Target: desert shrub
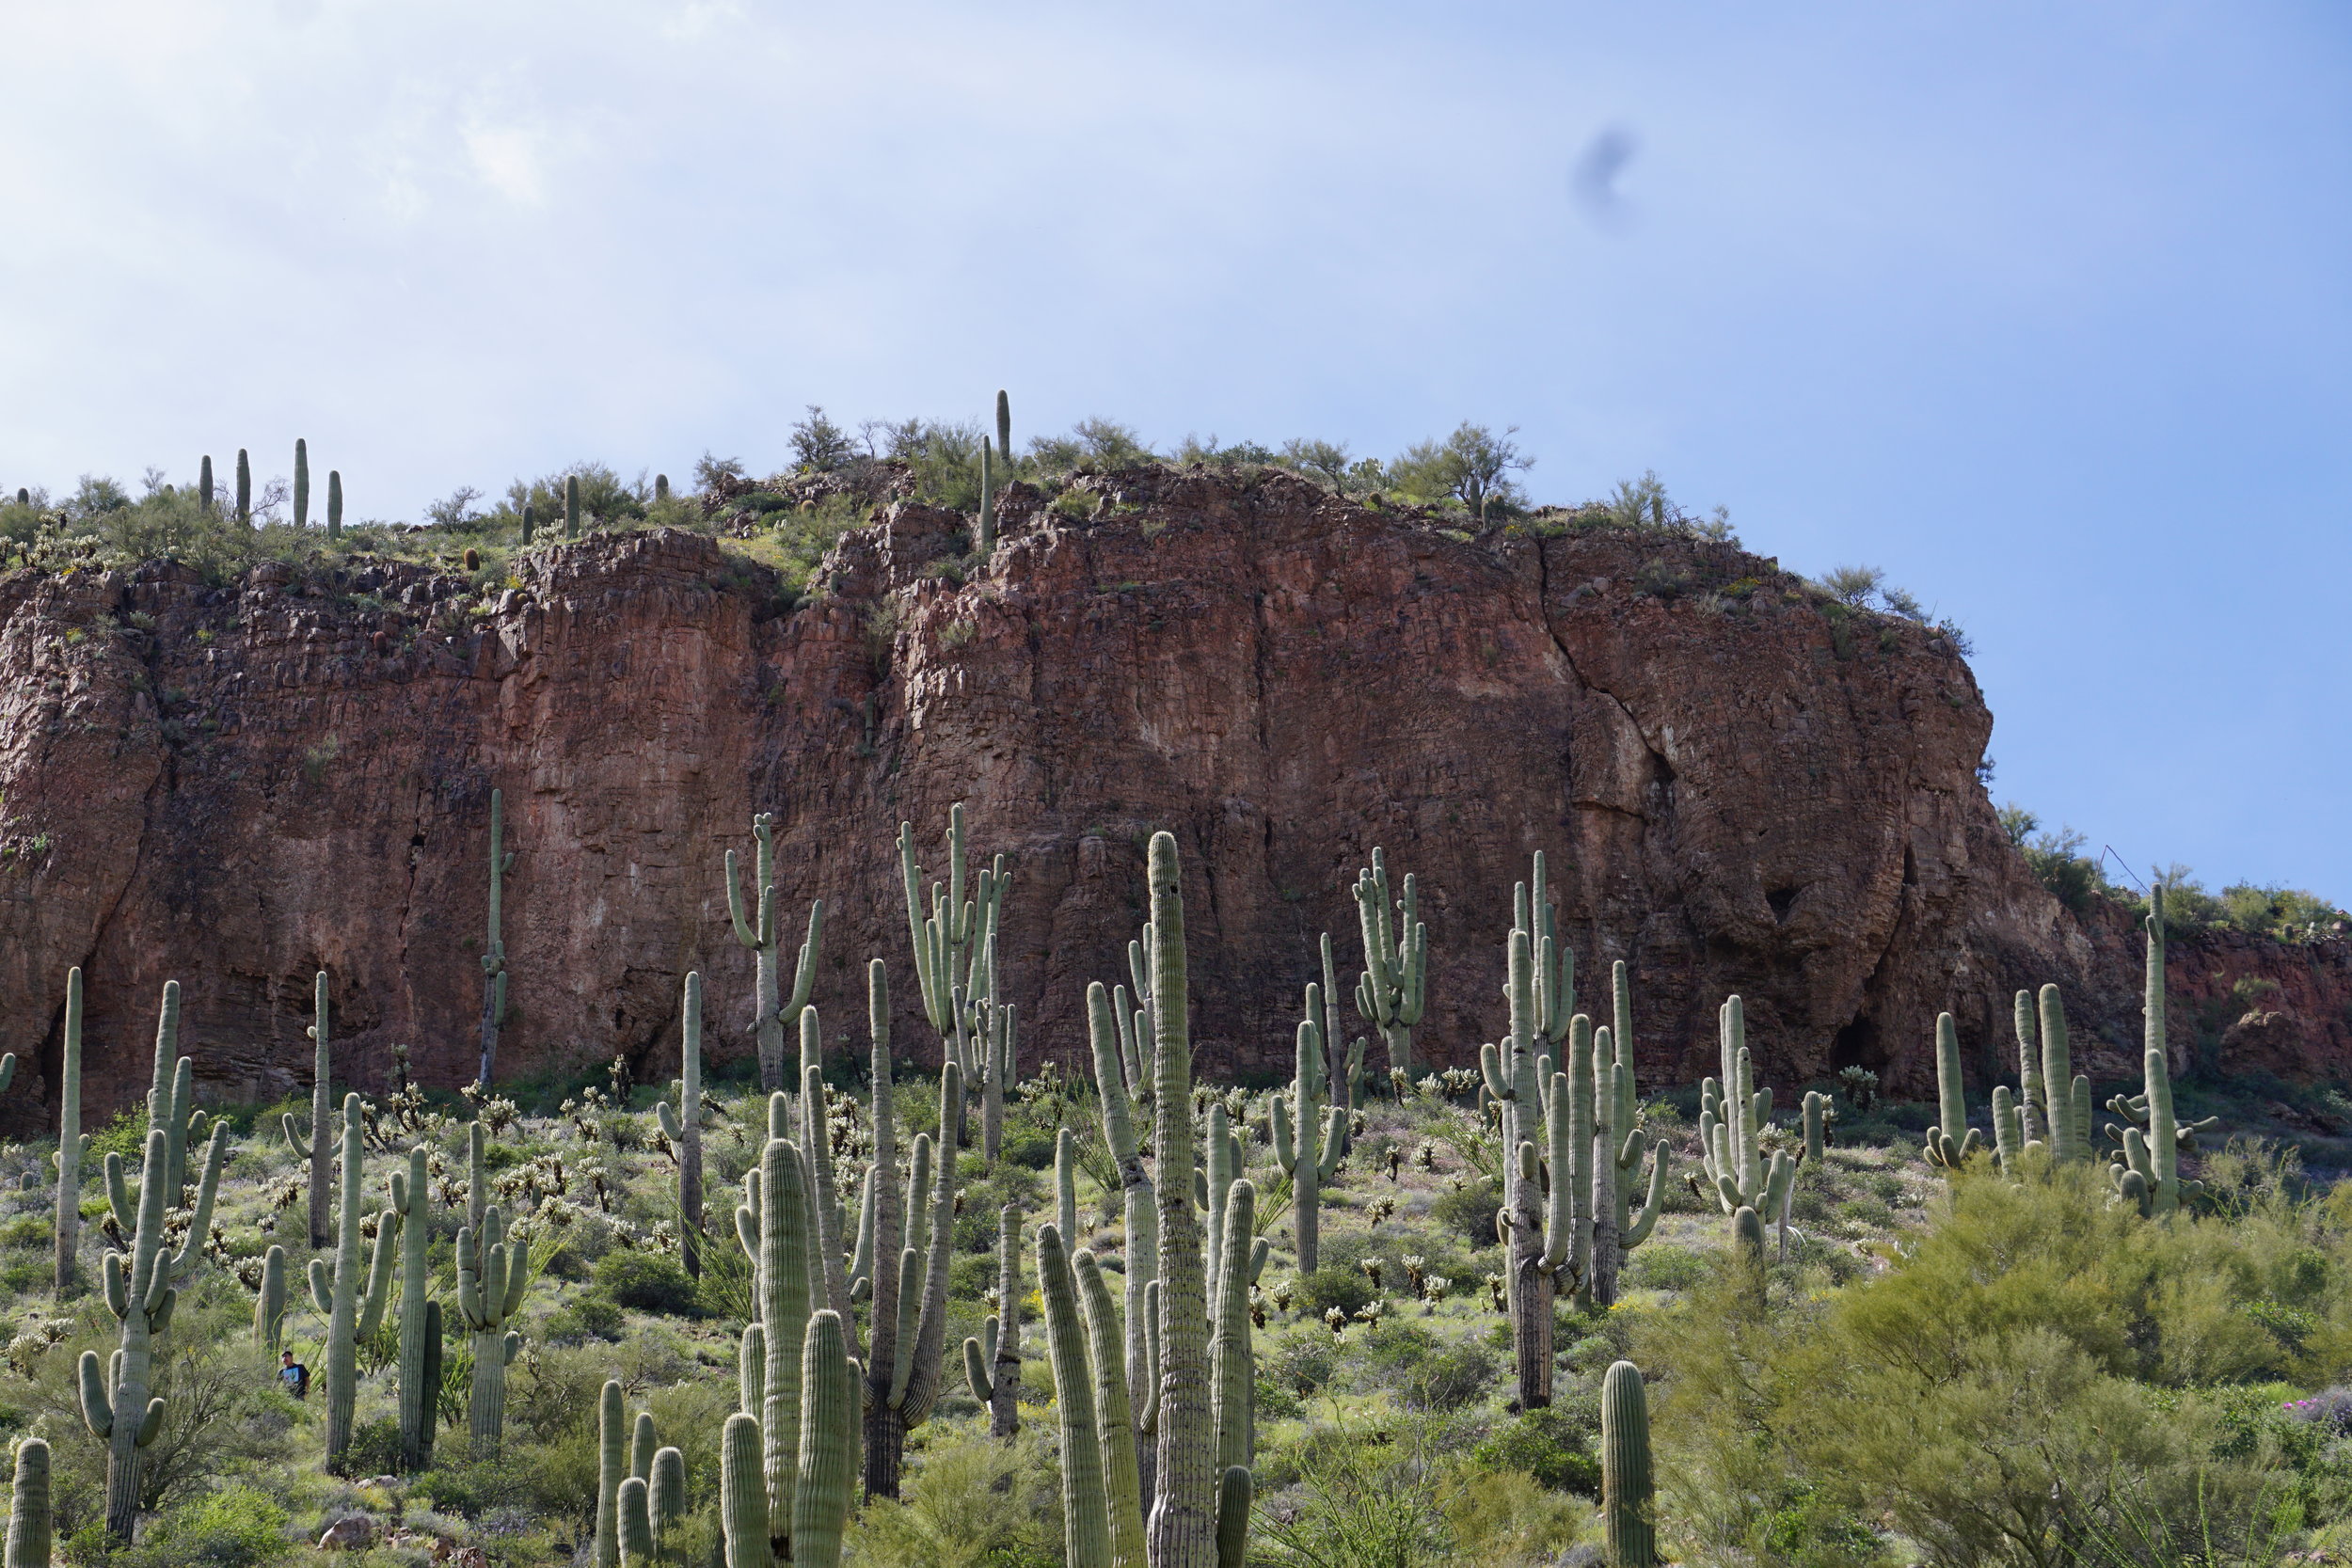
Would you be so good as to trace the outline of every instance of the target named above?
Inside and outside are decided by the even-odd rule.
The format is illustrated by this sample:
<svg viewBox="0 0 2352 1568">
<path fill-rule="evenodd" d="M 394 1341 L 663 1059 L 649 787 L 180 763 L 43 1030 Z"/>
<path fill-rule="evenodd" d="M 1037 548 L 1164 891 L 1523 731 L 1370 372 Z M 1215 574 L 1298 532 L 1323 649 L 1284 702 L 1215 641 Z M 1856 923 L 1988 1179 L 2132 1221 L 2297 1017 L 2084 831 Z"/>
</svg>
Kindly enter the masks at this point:
<svg viewBox="0 0 2352 1568">
<path fill-rule="evenodd" d="M 1429 1568 L 1445 1560 L 1451 1539 L 1432 1468 L 1420 1449 L 1388 1442 L 1386 1433 L 1326 1432 L 1301 1447 L 1295 1457 L 1296 1482 L 1266 1499 L 1252 1544 L 1263 1543 L 1269 1561 L 1306 1568 L 1343 1564 L 1355 1568 Z"/>
<path fill-rule="evenodd" d="M 1524 1471 L 1457 1465 L 1448 1467 L 1440 1480 L 1437 1499 L 1452 1540 L 1453 1562 L 1489 1568 L 1548 1568 L 1571 1560 L 1565 1551 L 1593 1537 L 1591 1507 L 1545 1486 Z"/>
<path fill-rule="evenodd" d="M 1008 1132 L 1002 1147 L 1003 1157 L 1009 1164 L 1025 1169 L 1041 1171 L 1052 1167 L 1056 1157 L 1056 1139 L 1052 1134 L 1032 1129 L 1016 1129 Z"/>
<path fill-rule="evenodd" d="M 1431 1206 L 1428 1217 L 1450 1236 L 1457 1237 L 1475 1250 L 1496 1246 L 1495 1216 L 1501 1202 L 1491 1182 L 1482 1179 L 1471 1181 L 1438 1197 Z"/>
<path fill-rule="evenodd" d="M 1597 1434 L 1597 1402 L 1588 1409 L 1573 1404 L 1523 1411 L 1492 1432 L 1471 1450 L 1473 1460 L 1484 1467 L 1524 1473 L 1546 1488 L 1598 1497 L 1600 1481 L 1599 1461 L 1593 1446 Z"/>
<path fill-rule="evenodd" d="M 1653 1243 L 1638 1247 L 1626 1256 L 1625 1283 L 1637 1288 L 1678 1291 L 1692 1289 L 1707 1277 L 1712 1266 L 1708 1258 L 1691 1247 Z"/>
<path fill-rule="evenodd" d="M 510 1466 L 497 1460 L 466 1458 L 461 1447 L 439 1449 L 440 1463 L 413 1480 L 411 1499 L 428 1499 L 436 1510 L 477 1520 L 492 1510 L 517 1506 L 525 1497 L 526 1491 Z"/>
<path fill-rule="evenodd" d="M 349 1476 L 367 1477 L 397 1473 L 401 1467 L 401 1438 L 396 1416 L 356 1422 L 342 1472 Z"/>
<path fill-rule="evenodd" d="M 119 1154 L 127 1164 L 135 1164 L 142 1154 L 148 1125 L 147 1114 L 143 1103 L 135 1108 L 126 1108 L 103 1129 L 90 1136 L 89 1147 L 83 1158 L 86 1164 L 102 1168 L 106 1153 Z"/>
<path fill-rule="evenodd" d="M 1340 1354 L 1328 1336 L 1318 1330 L 1281 1338 L 1261 1346 L 1257 1360 L 1262 1383 L 1279 1386 L 1301 1398 L 1318 1393 L 1337 1373 Z"/>
<path fill-rule="evenodd" d="M 1352 1315 L 1372 1301 L 1375 1292 L 1370 1282 L 1357 1267 L 1331 1262 L 1300 1278 L 1296 1291 L 1296 1308 L 1308 1317 L 1320 1318 L 1327 1309 L 1337 1307 Z"/>
<path fill-rule="evenodd" d="M 1360 1354 L 1376 1383 L 1392 1390 L 1403 1407 L 1415 1412 L 1453 1412 L 1484 1397 L 1502 1365 L 1494 1353 L 1474 1340 L 1442 1340 L 1418 1324 L 1391 1320 L 1374 1326 L 1363 1338 Z"/>
<path fill-rule="evenodd" d="M 286 1509 L 267 1494 L 244 1483 L 232 1483 L 165 1511 L 143 1529 L 139 1543 L 120 1560 L 130 1568 L 253 1568 L 290 1556 L 295 1549 L 287 1533 L 290 1521 Z"/>
<path fill-rule="evenodd" d="M 580 1292 L 548 1317 L 542 1330 L 551 1345 L 577 1346 L 591 1340 L 619 1341 L 627 1323 L 622 1307 L 611 1298 L 593 1290 Z"/>
<path fill-rule="evenodd" d="M 662 1254 L 639 1249 L 617 1249 L 608 1252 L 596 1263 L 594 1275 L 596 1288 L 621 1308 L 693 1318 L 703 1313 L 695 1281 L 675 1259 Z"/>
<path fill-rule="evenodd" d="M 860 1513 L 850 1532 L 850 1560 L 876 1568 L 1046 1568 L 1060 1561 L 1061 1528 L 1058 1472 L 1045 1445 L 1031 1428 L 1009 1445 L 972 1433 L 938 1437 L 913 1456 L 901 1500 L 875 1499 Z"/>
</svg>

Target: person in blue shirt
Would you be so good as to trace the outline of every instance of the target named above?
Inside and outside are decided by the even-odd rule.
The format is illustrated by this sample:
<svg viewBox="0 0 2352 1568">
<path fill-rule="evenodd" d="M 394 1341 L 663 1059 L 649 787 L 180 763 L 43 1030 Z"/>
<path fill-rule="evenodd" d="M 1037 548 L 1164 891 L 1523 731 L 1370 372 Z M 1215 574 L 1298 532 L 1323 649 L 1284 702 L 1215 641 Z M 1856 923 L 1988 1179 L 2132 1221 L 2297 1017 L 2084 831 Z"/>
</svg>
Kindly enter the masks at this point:
<svg viewBox="0 0 2352 1568">
<path fill-rule="evenodd" d="M 297 1400 L 306 1400 L 310 1376 L 308 1367 L 296 1361 L 293 1352 L 289 1350 L 281 1354 L 281 1365 L 278 1375 L 286 1391 Z"/>
</svg>

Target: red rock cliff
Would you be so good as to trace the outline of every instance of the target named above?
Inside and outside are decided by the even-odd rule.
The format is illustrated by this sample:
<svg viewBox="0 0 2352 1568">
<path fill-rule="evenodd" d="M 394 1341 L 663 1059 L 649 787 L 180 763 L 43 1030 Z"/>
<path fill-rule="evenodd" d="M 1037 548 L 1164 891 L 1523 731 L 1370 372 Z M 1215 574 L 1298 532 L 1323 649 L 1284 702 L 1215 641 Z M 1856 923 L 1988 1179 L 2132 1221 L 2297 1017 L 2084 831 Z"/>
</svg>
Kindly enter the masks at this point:
<svg viewBox="0 0 2352 1568">
<path fill-rule="evenodd" d="M 967 800 L 976 851 L 1010 857 L 1007 979 L 1025 1016 L 1025 1056 L 1082 1053 L 1084 982 L 1119 977 L 1141 907 L 1143 842 L 1164 826 L 1185 850 L 1197 1039 L 1212 1072 L 1282 1064 L 1320 931 L 1333 930 L 1353 986 L 1353 875 L 1375 844 L 1418 879 L 1435 956 L 1421 1058 L 1464 1064 L 1499 1027 L 1501 952 L 1513 882 L 1543 847 L 1590 997 L 1615 957 L 1633 964 L 1643 1081 L 1653 1087 L 1712 1071 L 1716 1003 L 1739 990 L 1770 1080 L 1785 1085 L 1859 1061 L 1922 1093 L 1934 1012 L 1955 1010 L 1976 1062 L 2006 1057 L 2010 990 L 2049 977 L 2066 984 L 2085 1038 L 2136 1039 L 2137 953 L 2128 929 L 2081 927 L 2037 885 L 2003 836 L 1975 774 L 1992 721 L 1964 661 L 1928 627 L 1826 611 L 1772 564 L 1729 546 L 1622 532 L 1456 534 L 1336 501 L 1285 476 L 1245 482 L 1154 470 L 1097 477 L 1052 512 L 1016 494 L 995 558 L 965 583 L 941 569 L 961 519 L 910 504 L 842 541 L 803 604 L 705 537 L 671 531 L 596 538 L 538 555 L 503 592 L 390 562 L 253 569 L 235 588 L 208 588 L 183 567 L 1 578 L 0 1042 L 54 1074 L 66 968 L 86 967 L 92 1100 L 120 1104 L 145 1085 L 157 990 L 178 976 L 201 1083 L 220 1098 L 278 1097 L 307 1077 L 310 975 L 333 973 L 341 1063 L 361 1085 L 381 1082 L 397 1040 L 431 1084 L 471 1077 L 490 788 L 507 798 L 513 1022 L 501 1060 L 517 1072 L 631 1055 L 644 1078 L 673 1073 L 680 975 L 707 973 L 721 1053 L 745 1052 L 750 958 L 728 933 L 719 862 L 759 809 L 774 812 L 787 907 L 823 896 L 830 911 L 818 997 L 830 1041 L 863 1040 L 865 958 L 891 961 L 903 1052 L 932 1053 L 914 1002 L 892 838 L 902 818 L 934 846 L 949 801 Z M 2284 1067 L 2345 1061 L 2344 954 L 2254 945 L 2236 969 L 2295 971 Z M 2231 961 L 2179 945 L 2182 985 L 2226 991 Z M 0 1116 L 29 1122 L 39 1086 L 11 1094 Z"/>
</svg>

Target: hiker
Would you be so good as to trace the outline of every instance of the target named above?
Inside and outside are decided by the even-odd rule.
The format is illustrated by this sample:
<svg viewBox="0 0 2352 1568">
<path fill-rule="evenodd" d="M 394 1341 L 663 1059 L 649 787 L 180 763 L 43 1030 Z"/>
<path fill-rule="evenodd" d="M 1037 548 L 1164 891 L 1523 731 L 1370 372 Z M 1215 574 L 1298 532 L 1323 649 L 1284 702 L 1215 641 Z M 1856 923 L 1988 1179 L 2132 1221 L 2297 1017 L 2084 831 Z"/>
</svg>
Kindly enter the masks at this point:
<svg viewBox="0 0 2352 1568">
<path fill-rule="evenodd" d="M 277 1376 L 289 1393 L 297 1400 L 307 1400 L 310 1373 L 307 1366 L 296 1361 L 292 1350 L 281 1352 L 281 1366 Z"/>
</svg>

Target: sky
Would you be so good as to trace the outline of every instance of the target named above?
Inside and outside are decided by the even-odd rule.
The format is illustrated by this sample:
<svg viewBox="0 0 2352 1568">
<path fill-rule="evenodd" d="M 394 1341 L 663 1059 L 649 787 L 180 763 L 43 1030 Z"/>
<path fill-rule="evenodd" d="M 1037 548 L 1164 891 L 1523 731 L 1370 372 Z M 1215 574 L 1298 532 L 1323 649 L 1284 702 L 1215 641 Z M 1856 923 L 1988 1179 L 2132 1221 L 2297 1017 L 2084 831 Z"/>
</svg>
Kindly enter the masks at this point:
<svg viewBox="0 0 2352 1568">
<path fill-rule="evenodd" d="M 290 471 L 294 439 L 343 476 L 354 517 L 415 518 L 431 499 L 591 459 L 684 477 L 705 451 L 777 467 L 805 404 L 837 418 L 980 418 L 1008 388 L 1019 437 L 1108 415 L 1153 440 L 1324 437 L 1381 456 L 1468 420 L 1518 430 L 1539 499 L 1577 501 L 1651 468 L 1694 512 L 1724 504 L 1748 546 L 1808 575 L 1866 562 L 1967 630 L 1995 721 L 1993 789 L 2136 868 L 2182 862 L 2207 882 L 2287 882 L 2352 904 L 2352 739 L 2342 630 L 2352 554 L 2352 12 L 2334 1 L 1542 4 L 781 5 L 403 0 L 23 0 L 9 8 L 0 122 L 0 482 L 70 489 L 80 474 L 193 473 L 249 447 L 260 477 Z"/>
</svg>

